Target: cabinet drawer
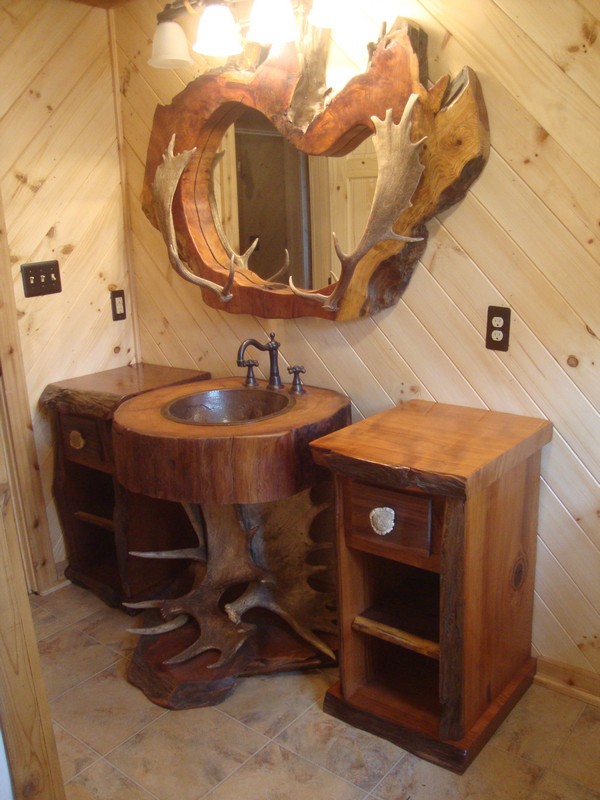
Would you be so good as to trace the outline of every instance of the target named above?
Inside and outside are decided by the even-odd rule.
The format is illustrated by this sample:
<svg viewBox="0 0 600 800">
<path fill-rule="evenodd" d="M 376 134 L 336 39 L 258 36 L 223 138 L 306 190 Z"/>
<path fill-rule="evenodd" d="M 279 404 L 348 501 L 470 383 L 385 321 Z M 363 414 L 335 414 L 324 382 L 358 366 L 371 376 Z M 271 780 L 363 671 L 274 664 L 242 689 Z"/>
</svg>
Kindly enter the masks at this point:
<svg viewBox="0 0 600 800">
<path fill-rule="evenodd" d="M 349 546 L 386 557 L 412 562 L 411 555 L 419 561 L 435 556 L 439 546 L 432 534 L 432 498 L 427 495 L 396 491 L 353 482 L 346 484 L 344 501 L 346 540 Z"/>
<path fill-rule="evenodd" d="M 67 459 L 90 466 L 94 466 L 104 470 L 108 469 L 107 457 L 102 441 L 101 433 L 97 421 L 75 415 L 64 414 L 60 416 L 61 433 L 64 452 Z"/>
</svg>

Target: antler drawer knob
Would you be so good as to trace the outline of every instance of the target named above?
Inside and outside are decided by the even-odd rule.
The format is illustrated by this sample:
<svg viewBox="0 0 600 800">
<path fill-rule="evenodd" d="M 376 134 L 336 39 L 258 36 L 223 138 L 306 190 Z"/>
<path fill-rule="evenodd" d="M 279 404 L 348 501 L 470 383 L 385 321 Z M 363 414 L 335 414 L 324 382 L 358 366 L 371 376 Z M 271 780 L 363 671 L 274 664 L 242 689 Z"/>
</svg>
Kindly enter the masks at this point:
<svg viewBox="0 0 600 800">
<path fill-rule="evenodd" d="M 395 513 L 393 508 L 387 507 L 377 507 L 372 509 L 369 515 L 370 524 L 375 533 L 382 536 L 388 534 L 393 531 L 395 520 Z"/>
</svg>

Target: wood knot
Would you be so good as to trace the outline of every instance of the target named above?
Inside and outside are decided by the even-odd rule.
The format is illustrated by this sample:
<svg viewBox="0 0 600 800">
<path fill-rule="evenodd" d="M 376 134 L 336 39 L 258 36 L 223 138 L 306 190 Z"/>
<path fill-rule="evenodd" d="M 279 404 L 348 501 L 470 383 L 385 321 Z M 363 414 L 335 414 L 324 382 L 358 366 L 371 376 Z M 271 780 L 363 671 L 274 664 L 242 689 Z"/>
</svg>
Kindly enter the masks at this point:
<svg viewBox="0 0 600 800">
<path fill-rule="evenodd" d="M 579 362 L 578 358 L 574 355 L 570 355 L 567 359 L 567 365 L 574 368 L 578 366 Z"/>
<path fill-rule="evenodd" d="M 514 590 L 520 589 L 524 581 L 527 570 L 527 565 L 525 559 L 522 557 L 517 560 L 517 561 L 513 568 L 512 577 L 511 583 Z"/>
</svg>

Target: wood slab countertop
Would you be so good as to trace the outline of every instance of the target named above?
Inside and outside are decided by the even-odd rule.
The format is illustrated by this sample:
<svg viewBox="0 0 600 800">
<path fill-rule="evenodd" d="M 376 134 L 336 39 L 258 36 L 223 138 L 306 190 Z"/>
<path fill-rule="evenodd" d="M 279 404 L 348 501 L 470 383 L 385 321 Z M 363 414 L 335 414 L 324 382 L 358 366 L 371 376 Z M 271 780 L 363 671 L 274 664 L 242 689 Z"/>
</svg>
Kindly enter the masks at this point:
<svg viewBox="0 0 600 800">
<path fill-rule="evenodd" d="M 334 472 L 339 471 L 356 479 L 396 488 L 409 485 L 449 495 L 466 497 L 480 491 L 551 440 L 553 425 L 548 420 L 505 413 L 420 400 L 414 400 L 395 407 L 310 443 L 314 458 Z"/>
<path fill-rule="evenodd" d="M 198 384 L 161 388 L 126 401 L 116 411 L 113 424 L 113 438 L 117 479 L 130 490 L 156 497 L 178 501 L 226 504 L 267 502 L 297 493 L 326 476 L 326 472 L 315 464 L 309 446 L 309 442 L 348 424 L 350 420 L 350 399 L 332 390 L 306 386 L 306 394 L 293 396 L 293 408 L 288 412 L 248 423 L 203 425 L 179 422 L 165 416 L 162 409 L 174 400 L 196 392 L 223 389 L 244 388 L 242 377 L 211 380 Z M 266 382 L 259 380 L 257 388 L 266 389 Z M 287 386 L 280 392 L 288 394 Z"/>
</svg>

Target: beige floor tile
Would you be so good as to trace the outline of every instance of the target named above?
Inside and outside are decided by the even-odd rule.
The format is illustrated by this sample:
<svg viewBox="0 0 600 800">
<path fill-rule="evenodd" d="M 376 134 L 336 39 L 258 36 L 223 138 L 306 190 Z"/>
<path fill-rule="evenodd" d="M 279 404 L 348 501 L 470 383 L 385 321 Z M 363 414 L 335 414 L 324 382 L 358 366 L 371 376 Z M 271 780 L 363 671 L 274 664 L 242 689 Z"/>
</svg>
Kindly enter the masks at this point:
<svg viewBox="0 0 600 800">
<path fill-rule="evenodd" d="M 73 584 L 69 584 L 59 590 L 46 595 L 38 596 L 37 605 L 69 624 L 77 621 L 107 606 L 95 595 L 89 591 Z"/>
<path fill-rule="evenodd" d="M 324 670 L 253 677 L 240 680 L 234 691 L 218 708 L 248 726 L 266 736 L 273 738 L 298 717 L 315 702 L 321 702 L 325 692 L 334 680 L 336 675 Z"/>
<path fill-rule="evenodd" d="M 118 658 L 115 653 L 76 629 L 68 627 L 39 642 L 39 649 L 42 671 L 49 699 L 52 699 L 115 662 Z"/>
<path fill-rule="evenodd" d="M 396 766 L 372 793 L 379 800 L 398 800 L 403 797 L 412 800 L 530 800 L 535 788 L 543 773 L 539 767 L 518 757 L 488 745 L 479 755 L 462 777 L 409 754 Z"/>
<path fill-rule="evenodd" d="M 111 765 L 102 759 L 96 763 L 65 786 L 67 800 L 156 800 L 153 796 L 127 778 Z M 177 795 L 173 795 L 172 800 L 177 800 Z"/>
<path fill-rule="evenodd" d="M 549 769 L 543 776 L 531 797 L 530 800 L 600 800 L 600 793 L 591 790 L 579 783 L 559 774 Z"/>
<path fill-rule="evenodd" d="M 267 741 L 264 737 L 211 707 L 181 711 L 172 711 L 167 713 L 110 754 L 108 759 L 134 780 L 162 800 L 196 800 L 240 766 Z"/>
<path fill-rule="evenodd" d="M 541 766 L 550 766 L 558 746 L 564 742 L 584 708 L 584 703 L 576 699 L 534 685 L 528 691 L 499 729 L 493 738 L 494 745 L 531 761 Z"/>
<path fill-rule="evenodd" d="M 277 800 L 361 800 L 367 796 L 363 791 L 272 742 L 251 759 L 242 767 L 207 796 L 207 800 Z"/>
<path fill-rule="evenodd" d="M 66 627 L 66 623 L 62 620 L 51 613 L 41 606 L 31 606 L 32 616 L 36 638 L 38 642 Z"/>
<path fill-rule="evenodd" d="M 305 758 L 344 778 L 348 781 L 368 791 L 405 755 L 405 751 L 388 741 L 353 727 L 324 713 L 319 707 L 313 706 L 277 738 L 277 742 Z"/>
<path fill-rule="evenodd" d="M 575 779 L 596 792 L 600 792 L 600 708 L 586 706 L 567 739 L 557 752 L 553 764 L 553 769 L 562 774 Z"/>
<path fill-rule="evenodd" d="M 127 631 L 143 626 L 143 615 L 130 616 L 117 609 L 105 607 L 75 623 L 75 627 L 94 638 L 120 655 L 127 655 L 134 651 L 140 637 Z"/>
<path fill-rule="evenodd" d="M 137 689 L 127 682 L 125 675 L 125 663 L 121 662 L 106 669 L 66 692 L 51 704 L 52 716 L 61 726 L 98 752 L 104 755 L 154 720 L 166 713 L 165 710 L 152 703 Z"/>
<path fill-rule="evenodd" d="M 99 755 L 62 728 L 59 724 L 54 723 L 53 727 L 63 779 L 66 782 L 70 780 L 93 763 L 99 759 Z"/>
</svg>

